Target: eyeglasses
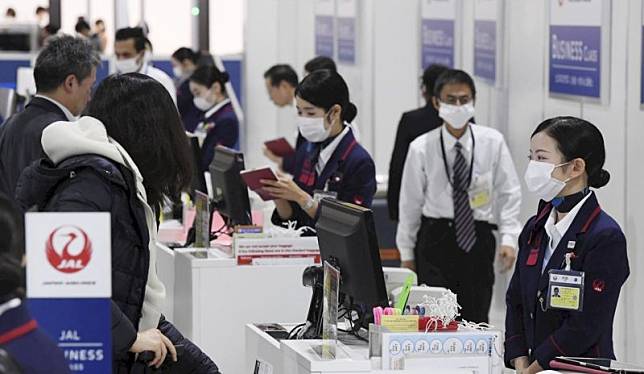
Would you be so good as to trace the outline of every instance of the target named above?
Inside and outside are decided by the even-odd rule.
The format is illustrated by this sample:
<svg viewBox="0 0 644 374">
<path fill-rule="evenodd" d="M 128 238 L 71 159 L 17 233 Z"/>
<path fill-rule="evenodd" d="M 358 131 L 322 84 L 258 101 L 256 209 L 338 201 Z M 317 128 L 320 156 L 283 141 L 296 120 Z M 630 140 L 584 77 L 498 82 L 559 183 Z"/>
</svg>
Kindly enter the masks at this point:
<svg viewBox="0 0 644 374">
<path fill-rule="evenodd" d="M 470 95 L 458 96 L 447 95 L 445 99 L 440 98 L 440 101 L 446 104 L 451 105 L 463 105 L 468 104 L 473 101 L 473 99 Z"/>
</svg>

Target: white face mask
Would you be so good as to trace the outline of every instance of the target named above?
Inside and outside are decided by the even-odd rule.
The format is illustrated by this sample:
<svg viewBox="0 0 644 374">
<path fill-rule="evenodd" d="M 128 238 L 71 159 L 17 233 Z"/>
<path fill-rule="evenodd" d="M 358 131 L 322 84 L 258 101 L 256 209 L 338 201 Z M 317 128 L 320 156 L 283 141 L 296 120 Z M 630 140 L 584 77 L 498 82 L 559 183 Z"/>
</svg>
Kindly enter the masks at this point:
<svg viewBox="0 0 644 374">
<path fill-rule="evenodd" d="M 193 99 L 193 103 L 198 109 L 202 111 L 206 111 L 214 106 L 214 103 L 211 103 L 210 101 L 203 97 L 199 96 L 195 96 Z"/>
<path fill-rule="evenodd" d="M 474 117 L 475 111 L 474 107 L 472 103 L 468 103 L 460 106 L 447 104 L 441 102 L 439 108 L 439 116 L 444 120 L 452 127 L 456 129 L 461 129 L 466 126 L 470 119 Z"/>
<path fill-rule="evenodd" d="M 550 163 L 531 160 L 526 170 L 524 177 L 528 190 L 535 194 L 541 199 L 547 202 L 552 201 L 564 188 L 568 180 L 564 181 L 560 181 L 552 176 L 554 169 L 569 163 L 565 163 L 556 165 Z"/>
<path fill-rule="evenodd" d="M 314 143 L 321 142 L 327 139 L 330 135 L 331 130 L 331 126 L 327 129 L 324 125 L 324 117 L 308 117 L 298 116 L 297 121 L 298 128 L 303 137 L 308 141 Z"/>
<path fill-rule="evenodd" d="M 173 75 L 178 78 L 179 78 L 183 76 L 183 69 L 179 66 L 174 66 L 173 69 Z"/>
<path fill-rule="evenodd" d="M 134 58 L 124 59 L 117 59 L 115 63 L 116 69 L 118 72 L 122 74 L 138 72 L 140 68 L 140 65 L 137 61 L 137 57 L 132 57 Z"/>
</svg>

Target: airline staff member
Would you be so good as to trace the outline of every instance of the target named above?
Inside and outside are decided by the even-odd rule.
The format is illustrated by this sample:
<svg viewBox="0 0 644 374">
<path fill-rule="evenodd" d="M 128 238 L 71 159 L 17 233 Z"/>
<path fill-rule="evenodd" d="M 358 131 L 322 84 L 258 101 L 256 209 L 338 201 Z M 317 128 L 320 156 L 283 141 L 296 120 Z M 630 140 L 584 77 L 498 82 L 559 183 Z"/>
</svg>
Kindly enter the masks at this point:
<svg viewBox="0 0 644 374">
<path fill-rule="evenodd" d="M 471 77 L 461 70 L 448 70 L 439 76 L 435 84 L 433 103 L 444 122 L 442 126 L 419 137 L 411 143 L 404 168 L 401 187 L 397 244 L 401 254 L 402 265 L 417 270 L 419 282 L 434 286 L 443 286 L 457 294 L 462 318 L 474 322 L 487 322 L 494 279 L 494 264 L 496 241 L 492 231 L 496 229 L 495 217 L 500 217 L 498 228 L 501 238 L 500 256 L 507 270 L 513 265 L 517 237 L 521 229 L 518 219 L 521 197 L 520 185 L 511 156 L 502 135 L 494 129 L 469 123 L 474 115 L 475 86 Z"/>
<path fill-rule="evenodd" d="M 317 217 L 319 198 L 331 197 L 370 208 L 376 190 L 375 169 L 374 161 L 364 148 L 357 142 L 349 124 L 357 114 L 357 108 L 350 102 L 348 88 L 343 78 L 336 72 L 328 70 L 318 70 L 305 77 L 296 89 L 296 104 L 298 112 L 298 128 L 305 140 L 297 149 L 295 158 L 294 179 L 281 178 L 277 181 L 262 180 L 266 190 L 277 198 L 275 202 L 276 208 L 272 218 L 273 224 L 282 224 L 288 221 L 297 221 L 298 226 L 314 227 Z"/>
<path fill-rule="evenodd" d="M 202 162 L 201 169 L 206 172 L 214 156 L 215 146 L 222 145 L 229 148 L 234 148 L 239 141 L 239 122 L 230 100 L 227 95 L 225 85 L 229 80 L 228 72 L 222 72 L 214 66 L 202 66 L 197 68 L 190 78 L 190 90 L 194 96 L 193 103 L 200 110 L 205 111 L 203 121 L 198 125 L 195 132 L 205 134 L 205 138 L 202 144 Z"/>
<path fill-rule="evenodd" d="M 193 132 L 203 117 L 203 111 L 196 108 L 193 102 L 194 97 L 190 89 L 190 77 L 197 68 L 201 54 L 185 47 L 181 47 L 174 52 L 171 57 L 171 61 L 173 68 L 173 73 L 175 78 L 177 101 L 177 106 L 185 129 L 189 132 Z"/>
<path fill-rule="evenodd" d="M 572 117 L 557 117 L 543 121 L 533 133 L 530 144 L 530 162 L 525 175 L 527 187 L 541 199 L 538 214 L 529 220 L 519 238 L 519 251 L 517 265 L 507 292 L 505 363 L 523 373 L 535 373 L 548 368 L 551 360 L 558 356 L 615 358 L 612 340 L 613 321 L 620 290 L 629 275 L 629 268 L 625 236 L 617 222 L 600 208 L 596 195 L 588 187 L 601 188 L 609 182 L 610 174 L 604 170 L 605 152 L 603 137 L 595 126 L 584 120 Z M 561 273 L 562 268 L 564 273 L 584 277 L 582 285 L 556 283 L 553 272 Z"/>
</svg>

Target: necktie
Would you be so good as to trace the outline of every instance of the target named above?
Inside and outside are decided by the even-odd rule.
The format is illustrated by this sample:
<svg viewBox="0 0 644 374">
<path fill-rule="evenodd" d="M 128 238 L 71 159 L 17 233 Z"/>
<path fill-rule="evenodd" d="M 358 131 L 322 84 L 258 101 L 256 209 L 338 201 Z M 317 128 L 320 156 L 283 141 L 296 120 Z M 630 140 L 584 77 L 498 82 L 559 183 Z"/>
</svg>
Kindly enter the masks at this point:
<svg viewBox="0 0 644 374">
<path fill-rule="evenodd" d="M 466 252 L 470 252 L 476 241 L 476 236 L 473 212 L 470 206 L 468 193 L 469 183 L 469 176 L 470 174 L 468 165 L 462 153 L 462 145 L 458 141 L 455 146 L 456 150 L 456 154 L 453 166 L 453 195 L 454 217 L 456 236 L 456 241 L 460 248 Z"/>
</svg>

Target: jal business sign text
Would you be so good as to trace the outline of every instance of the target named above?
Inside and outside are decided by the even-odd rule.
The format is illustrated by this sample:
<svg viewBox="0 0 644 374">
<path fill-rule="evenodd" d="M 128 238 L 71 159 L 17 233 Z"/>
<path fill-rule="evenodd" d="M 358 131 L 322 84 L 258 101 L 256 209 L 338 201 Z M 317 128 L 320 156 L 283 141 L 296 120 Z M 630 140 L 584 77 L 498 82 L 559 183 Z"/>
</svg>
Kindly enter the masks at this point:
<svg viewBox="0 0 644 374">
<path fill-rule="evenodd" d="M 358 4 L 358 0 L 338 0 L 337 7 L 337 42 L 338 54 L 337 58 L 340 63 L 348 64 L 352 65 L 356 63 L 357 37 L 357 24 Z"/>
<path fill-rule="evenodd" d="M 602 54 L 602 33 L 604 0 L 550 0 L 549 55 L 549 93 L 594 98 L 600 98 L 602 94 L 602 77 L 603 73 Z"/>
<path fill-rule="evenodd" d="M 316 0 L 315 7 L 315 23 L 314 27 L 315 37 L 315 52 L 317 56 L 334 57 L 334 28 L 335 4 L 334 0 Z"/>
<path fill-rule="evenodd" d="M 498 30 L 498 15 L 500 12 L 502 3 L 501 0 L 475 0 L 475 7 L 474 36 L 474 72 L 475 76 L 482 78 L 491 82 L 496 82 L 498 66 L 499 46 L 500 42 Z"/>
<path fill-rule="evenodd" d="M 26 219 L 27 292 L 29 309 L 40 327 L 44 329 L 63 351 L 71 372 L 102 373 L 111 372 L 111 242 L 110 215 L 106 213 L 27 213 Z"/>
<path fill-rule="evenodd" d="M 433 64 L 438 64 L 453 68 L 455 65 L 455 32 L 456 0 L 423 0 L 421 4 L 421 65 L 423 69 Z"/>
</svg>

